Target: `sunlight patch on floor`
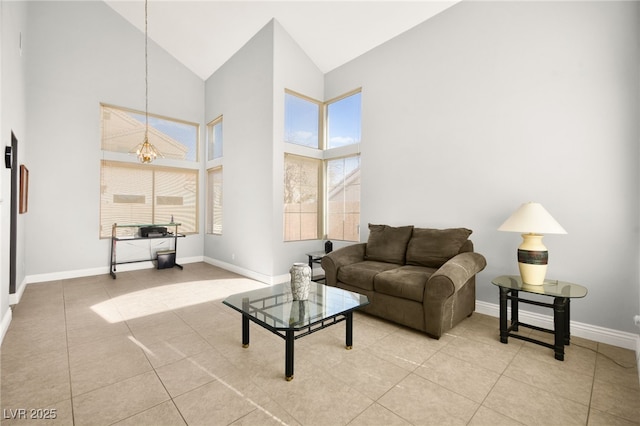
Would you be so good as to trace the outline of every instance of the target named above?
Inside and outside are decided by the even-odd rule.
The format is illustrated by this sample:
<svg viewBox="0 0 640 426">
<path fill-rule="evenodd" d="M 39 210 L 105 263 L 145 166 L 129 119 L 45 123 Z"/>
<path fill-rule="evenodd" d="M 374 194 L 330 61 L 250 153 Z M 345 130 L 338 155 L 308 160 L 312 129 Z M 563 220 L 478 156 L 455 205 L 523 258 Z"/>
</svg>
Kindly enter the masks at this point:
<svg viewBox="0 0 640 426">
<path fill-rule="evenodd" d="M 110 323 L 115 323 L 169 311 L 225 298 L 232 294 L 238 293 L 264 287 L 266 284 L 246 278 L 204 280 L 178 283 L 144 289 L 121 295 L 100 303 L 91 306 L 92 310 Z"/>
</svg>

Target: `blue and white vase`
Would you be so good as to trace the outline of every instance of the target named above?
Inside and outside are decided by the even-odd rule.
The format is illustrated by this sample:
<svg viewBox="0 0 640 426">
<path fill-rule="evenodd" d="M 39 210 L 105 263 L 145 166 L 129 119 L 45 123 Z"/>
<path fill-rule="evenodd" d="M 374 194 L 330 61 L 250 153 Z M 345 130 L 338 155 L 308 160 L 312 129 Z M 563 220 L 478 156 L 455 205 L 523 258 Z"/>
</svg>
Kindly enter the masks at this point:
<svg viewBox="0 0 640 426">
<path fill-rule="evenodd" d="M 290 270 L 292 296 L 293 294 L 293 300 L 307 300 L 309 295 L 311 278 L 311 268 L 305 263 L 298 262 L 293 264 Z"/>
</svg>

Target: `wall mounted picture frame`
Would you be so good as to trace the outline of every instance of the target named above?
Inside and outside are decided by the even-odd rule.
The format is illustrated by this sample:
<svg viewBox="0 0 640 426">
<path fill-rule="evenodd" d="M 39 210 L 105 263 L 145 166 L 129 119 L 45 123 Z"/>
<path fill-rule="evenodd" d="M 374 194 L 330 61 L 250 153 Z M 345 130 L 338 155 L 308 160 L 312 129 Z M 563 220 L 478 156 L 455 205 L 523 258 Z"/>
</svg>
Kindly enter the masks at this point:
<svg viewBox="0 0 640 426">
<path fill-rule="evenodd" d="M 19 203 L 19 213 L 22 214 L 28 212 L 28 199 L 29 177 L 29 171 L 25 165 L 20 165 L 20 180 Z"/>
</svg>

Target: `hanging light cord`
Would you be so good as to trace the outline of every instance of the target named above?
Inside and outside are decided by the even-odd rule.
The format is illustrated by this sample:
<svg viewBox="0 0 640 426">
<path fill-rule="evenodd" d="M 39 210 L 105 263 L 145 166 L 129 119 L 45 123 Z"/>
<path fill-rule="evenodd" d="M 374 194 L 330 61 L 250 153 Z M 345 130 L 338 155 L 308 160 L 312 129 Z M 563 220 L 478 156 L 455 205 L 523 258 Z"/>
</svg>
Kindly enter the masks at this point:
<svg viewBox="0 0 640 426">
<path fill-rule="evenodd" d="M 145 136 L 144 141 L 147 141 L 148 137 L 148 0 L 145 0 Z"/>
</svg>

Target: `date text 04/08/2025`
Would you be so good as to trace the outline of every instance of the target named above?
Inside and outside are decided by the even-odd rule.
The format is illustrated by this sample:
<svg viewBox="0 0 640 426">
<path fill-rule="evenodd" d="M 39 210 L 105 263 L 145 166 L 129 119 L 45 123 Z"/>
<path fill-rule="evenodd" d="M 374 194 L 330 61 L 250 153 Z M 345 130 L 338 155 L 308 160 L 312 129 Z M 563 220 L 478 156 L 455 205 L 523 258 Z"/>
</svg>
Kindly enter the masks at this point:
<svg viewBox="0 0 640 426">
<path fill-rule="evenodd" d="M 57 419 L 57 409 L 53 408 L 49 409 L 32 409 L 22 408 L 12 409 L 3 409 L 3 414 L 2 419 L 40 419 L 44 420 L 49 419 Z"/>
</svg>

